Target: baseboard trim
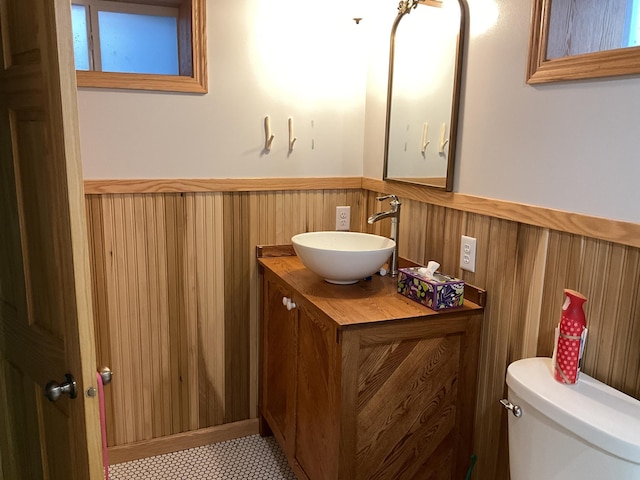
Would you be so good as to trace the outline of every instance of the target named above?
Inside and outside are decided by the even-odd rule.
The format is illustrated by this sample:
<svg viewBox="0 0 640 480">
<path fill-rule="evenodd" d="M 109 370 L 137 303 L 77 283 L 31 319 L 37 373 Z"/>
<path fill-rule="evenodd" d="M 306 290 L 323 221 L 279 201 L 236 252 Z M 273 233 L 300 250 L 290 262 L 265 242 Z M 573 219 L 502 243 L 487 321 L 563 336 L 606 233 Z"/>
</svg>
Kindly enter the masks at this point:
<svg viewBox="0 0 640 480">
<path fill-rule="evenodd" d="M 258 419 L 250 419 L 222 425 L 158 438 L 146 441 L 136 442 L 131 444 L 116 446 L 108 448 L 109 465 L 111 465 L 183 450 L 234 439 L 258 433 Z"/>
</svg>

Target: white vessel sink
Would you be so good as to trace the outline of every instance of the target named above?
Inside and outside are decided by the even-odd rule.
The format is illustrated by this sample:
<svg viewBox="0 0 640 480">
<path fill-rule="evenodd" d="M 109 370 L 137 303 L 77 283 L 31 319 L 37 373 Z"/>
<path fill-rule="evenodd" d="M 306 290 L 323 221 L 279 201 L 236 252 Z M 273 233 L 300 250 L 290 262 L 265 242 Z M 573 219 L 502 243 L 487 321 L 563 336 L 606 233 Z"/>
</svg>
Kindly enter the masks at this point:
<svg viewBox="0 0 640 480">
<path fill-rule="evenodd" d="M 388 238 L 376 235 L 363 233 L 334 231 L 304 233 L 293 236 L 291 240 L 296 254 L 307 268 L 320 276 L 330 283 L 339 284 L 350 284 L 355 283 L 379 271 L 380 267 L 385 264 L 395 247 L 395 242 Z"/>
</svg>

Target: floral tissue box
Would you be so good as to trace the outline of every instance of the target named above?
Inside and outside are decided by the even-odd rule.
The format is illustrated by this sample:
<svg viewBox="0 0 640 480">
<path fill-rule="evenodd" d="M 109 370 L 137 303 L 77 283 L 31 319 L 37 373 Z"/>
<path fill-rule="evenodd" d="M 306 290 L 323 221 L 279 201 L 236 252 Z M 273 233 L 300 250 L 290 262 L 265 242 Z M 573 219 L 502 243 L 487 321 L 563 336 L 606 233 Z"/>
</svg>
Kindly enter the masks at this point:
<svg viewBox="0 0 640 480">
<path fill-rule="evenodd" d="M 464 281 L 435 271 L 433 278 L 429 278 L 424 275 L 425 267 L 399 268 L 398 287 L 397 292 L 417 302 L 436 310 L 462 306 L 464 299 Z"/>
</svg>

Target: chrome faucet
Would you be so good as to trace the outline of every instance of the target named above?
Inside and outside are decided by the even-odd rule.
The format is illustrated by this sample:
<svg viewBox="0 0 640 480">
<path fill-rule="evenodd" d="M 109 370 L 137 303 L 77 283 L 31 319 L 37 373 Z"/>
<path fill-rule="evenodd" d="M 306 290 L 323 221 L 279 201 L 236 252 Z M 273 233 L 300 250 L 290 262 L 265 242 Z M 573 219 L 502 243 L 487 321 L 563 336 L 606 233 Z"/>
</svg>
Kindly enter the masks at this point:
<svg viewBox="0 0 640 480">
<path fill-rule="evenodd" d="M 384 218 L 391 218 L 391 227 L 390 238 L 394 241 L 396 245 L 392 253 L 390 267 L 390 275 L 393 277 L 397 276 L 398 272 L 398 243 L 400 215 L 400 210 L 401 204 L 396 195 L 388 195 L 375 198 L 379 201 L 390 199 L 391 210 L 384 212 L 379 212 L 372 215 L 368 218 L 368 223 L 372 224 Z"/>
</svg>

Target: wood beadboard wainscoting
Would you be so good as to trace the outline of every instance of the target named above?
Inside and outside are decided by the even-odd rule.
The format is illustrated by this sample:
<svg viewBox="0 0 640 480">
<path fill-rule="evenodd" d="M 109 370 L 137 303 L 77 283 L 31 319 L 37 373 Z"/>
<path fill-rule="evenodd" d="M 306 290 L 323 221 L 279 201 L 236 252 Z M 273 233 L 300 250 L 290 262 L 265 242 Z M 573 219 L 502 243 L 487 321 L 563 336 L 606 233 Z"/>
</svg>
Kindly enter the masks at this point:
<svg viewBox="0 0 640 480">
<path fill-rule="evenodd" d="M 256 244 L 288 244 L 292 235 L 311 230 L 326 230 L 335 228 L 335 206 L 351 205 L 352 223 L 360 224 L 362 190 L 352 189 L 247 192 L 119 193 L 86 194 L 88 219 L 98 364 L 109 365 L 114 372 L 113 382 L 105 390 L 110 463 L 187 447 L 189 440 L 199 445 L 211 436 L 199 437 L 192 432 L 256 418 L 258 376 L 257 372 L 258 278 L 255 251 Z M 226 429 L 230 439 L 237 435 L 232 429 Z M 239 432 L 247 432 L 247 424 L 240 424 Z M 250 425 L 257 434 L 256 420 Z"/>
<path fill-rule="evenodd" d="M 87 213 L 90 232 L 98 362 L 111 366 L 115 373 L 113 382 L 106 390 L 110 460 L 155 454 L 170 447 L 173 439 L 181 439 L 173 448 L 187 448 L 191 438 L 222 425 L 234 432 L 251 430 L 257 402 L 258 294 L 254 245 L 289 243 L 291 235 L 305 231 L 334 229 L 336 205 L 351 205 L 352 229 L 388 235 L 389 222 L 365 223 L 368 215 L 389 206 L 374 200 L 378 193 L 397 193 L 403 202 L 400 229 L 400 255 L 421 264 L 435 258 L 444 270 L 488 291 L 482 335 L 475 428 L 476 480 L 508 480 L 507 417 L 497 401 L 507 393 L 504 382 L 507 364 L 520 358 L 551 354 L 553 330 L 559 319 L 563 288 L 574 288 L 585 294 L 589 330 L 584 371 L 640 399 L 640 227 L 636 225 L 376 180 L 339 178 L 215 181 L 173 181 L 86 182 Z M 477 237 L 478 251 L 475 274 L 458 269 L 460 235 Z"/>
</svg>

